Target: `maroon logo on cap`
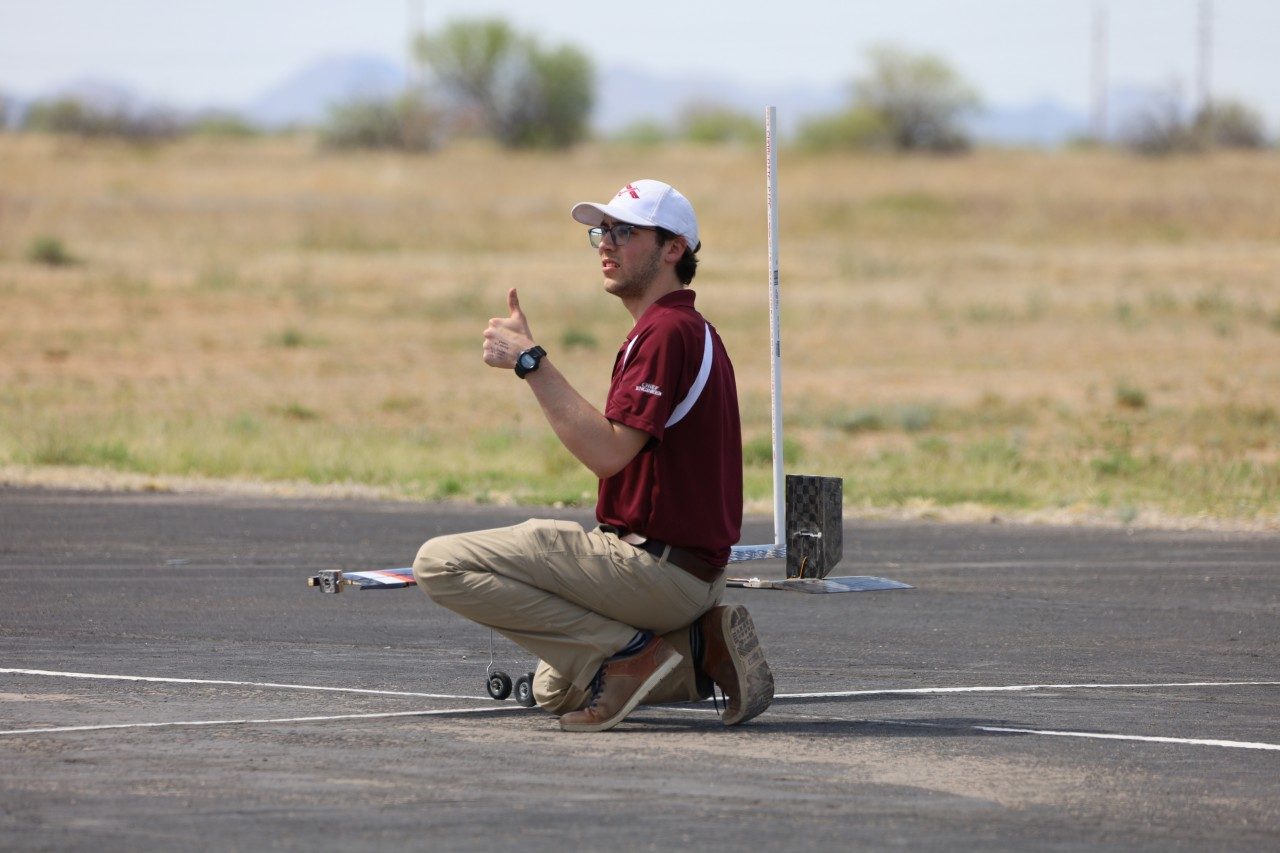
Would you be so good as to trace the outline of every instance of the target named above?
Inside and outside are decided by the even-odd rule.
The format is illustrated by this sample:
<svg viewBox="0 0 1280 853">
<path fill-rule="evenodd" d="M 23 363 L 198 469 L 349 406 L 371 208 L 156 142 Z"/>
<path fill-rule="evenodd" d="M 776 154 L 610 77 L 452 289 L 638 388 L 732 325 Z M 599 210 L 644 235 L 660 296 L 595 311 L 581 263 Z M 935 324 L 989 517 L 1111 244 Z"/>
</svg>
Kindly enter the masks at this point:
<svg viewBox="0 0 1280 853">
<path fill-rule="evenodd" d="M 632 184 L 628 184 L 623 189 L 619 191 L 615 197 L 620 197 L 625 193 L 629 193 L 630 197 L 634 199 L 639 199 L 640 197 L 637 190 Z"/>
</svg>

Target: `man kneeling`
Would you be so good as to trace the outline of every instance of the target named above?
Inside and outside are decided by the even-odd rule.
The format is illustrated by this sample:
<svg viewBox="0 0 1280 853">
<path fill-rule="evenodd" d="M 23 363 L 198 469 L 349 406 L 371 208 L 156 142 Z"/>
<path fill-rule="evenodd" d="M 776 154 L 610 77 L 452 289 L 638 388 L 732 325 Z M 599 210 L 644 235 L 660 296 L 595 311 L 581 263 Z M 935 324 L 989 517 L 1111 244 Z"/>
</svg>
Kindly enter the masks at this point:
<svg viewBox="0 0 1280 853">
<path fill-rule="evenodd" d="M 566 731 L 604 731 L 618 724 L 640 704 L 706 699 L 717 685 L 726 696 L 725 725 L 741 724 L 766 710 L 773 697 L 773 680 L 747 610 L 739 605 L 719 606 L 730 548 L 739 539 L 742 513 L 741 433 L 733 367 L 717 332 L 695 308 L 691 284 L 698 262 L 698 223 L 688 199 L 664 182 L 640 179 L 623 187 L 610 203 L 578 203 L 570 215 L 588 228 L 589 242 L 597 252 L 606 291 L 618 297 L 636 322 L 616 356 L 604 412 L 593 407 L 568 382 L 534 338 L 514 288 L 508 294 L 508 316 L 491 319 L 484 333 L 484 362 L 511 370 L 530 387 L 559 440 L 600 479 L 594 529 L 565 521 L 533 520 L 508 528 L 438 537 L 424 544 L 414 564 L 416 580 L 434 601 L 513 640 L 540 659 L 533 687 L 538 705 L 557 715 Z"/>
</svg>

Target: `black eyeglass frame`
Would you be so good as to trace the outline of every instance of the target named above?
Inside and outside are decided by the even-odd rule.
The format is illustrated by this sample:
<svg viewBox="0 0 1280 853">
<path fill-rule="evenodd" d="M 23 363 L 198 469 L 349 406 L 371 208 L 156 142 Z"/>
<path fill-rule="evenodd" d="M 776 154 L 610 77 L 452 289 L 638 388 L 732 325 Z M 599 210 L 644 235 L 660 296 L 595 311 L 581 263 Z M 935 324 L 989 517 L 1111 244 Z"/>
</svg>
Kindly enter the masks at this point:
<svg viewBox="0 0 1280 853">
<path fill-rule="evenodd" d="M 619 222 L 607 227 L 602 225 L 594 227 L 588 229 L 588 238 L 592 248 L 599 248 L 604 239 L 605 235 L 609 236 L 615 246 L 620 248 L 628 242 L 633 232 L 639 230 L 658 231 L 658 228 Z"/>
</svg>

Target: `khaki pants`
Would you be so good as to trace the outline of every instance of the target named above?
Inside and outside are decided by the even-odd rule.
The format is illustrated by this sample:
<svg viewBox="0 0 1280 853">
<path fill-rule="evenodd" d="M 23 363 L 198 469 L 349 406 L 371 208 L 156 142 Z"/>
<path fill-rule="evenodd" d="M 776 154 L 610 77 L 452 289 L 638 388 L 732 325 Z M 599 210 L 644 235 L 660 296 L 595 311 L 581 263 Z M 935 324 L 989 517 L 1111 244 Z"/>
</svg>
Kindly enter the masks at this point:
<svg viewBox="0 0 1280 853">
<path fill-rule="evenodd" d="M 539 658 L 533 693 L 540 706 L 556 715 L 582 707 L 589 697 L 591 682 L 604 661 L 629 643 L 639 629 L 662 634 L 683 657 L 681 664 L 646 698 L 649 703 L 689 701 L 701 698 L 689 646 L 688 626 L 717 603 L 724 590 L 724 576 L 711 585 L 598 528 L 588 531 L 575 522 L 534 519 L 512 527 L 437 537 L 423 544 L 413 565 L 416 581 L 435 602 L 473 621 L 496 630 Z"/>
</svg>

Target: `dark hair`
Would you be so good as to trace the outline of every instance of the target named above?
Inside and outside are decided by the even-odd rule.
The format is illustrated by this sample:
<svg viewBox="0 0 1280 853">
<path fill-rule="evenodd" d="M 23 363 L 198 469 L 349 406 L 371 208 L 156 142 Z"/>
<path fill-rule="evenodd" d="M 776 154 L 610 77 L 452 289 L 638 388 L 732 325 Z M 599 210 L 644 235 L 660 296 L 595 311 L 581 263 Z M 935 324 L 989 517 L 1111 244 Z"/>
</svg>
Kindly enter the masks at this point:
<svg viewBox="0 0 1280 853">
<path fill-rule="evenodd" d="M 675 272 L 680 282 L 684 285 L 689 285 L 695 276 L 698 263 L 696 253 L 700 248 L 700 244 L 696 247 L 689 247 L 686 237 L 686 244 L 683 255 L 676 263 Z M 655 229 L 658 242 L 662 245 L 680 235 L 666 229 L 659 227 Z"/>
</svg>

